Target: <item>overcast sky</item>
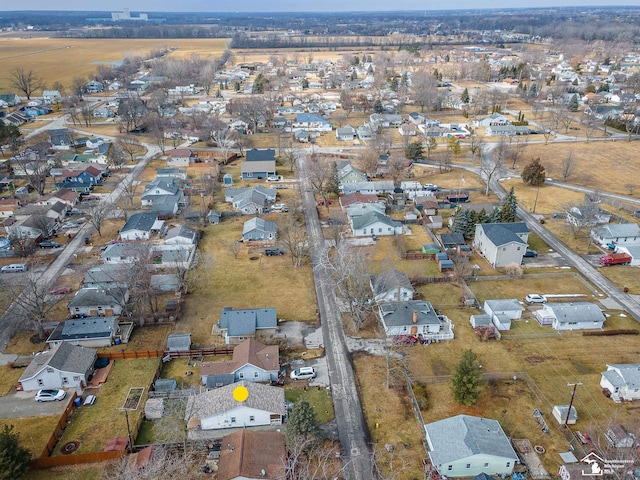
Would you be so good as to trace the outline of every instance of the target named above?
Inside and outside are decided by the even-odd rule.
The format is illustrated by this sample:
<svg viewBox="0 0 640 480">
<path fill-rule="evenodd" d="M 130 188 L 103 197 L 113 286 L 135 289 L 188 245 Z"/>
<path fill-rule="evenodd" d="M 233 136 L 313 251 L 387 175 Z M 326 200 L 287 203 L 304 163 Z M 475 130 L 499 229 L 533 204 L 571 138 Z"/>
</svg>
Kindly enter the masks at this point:
<svg viewBox="0 0 640 480">
<path fill-rule="evenodd" d="M 240 1 L 218 0 L 182 0 L 178 2 L 174 0 L 111 0 L 105 3 L 97 2 L 90 3 L 85 0 L 29 0 L 25 2 L 11 2 L 13 5 L 6 5 L 9 1 L 3 0 L 4 5 L 0 5 L 0 16 L 2 10 L 88 10 L 113 11 L 127 7 L 136 12 L 156 12 L 165 11 L 222 12 L 238 11 L 247 12 L 317 11 L 329 12 L 333 11 L 420 10 L 491 8 L 507 8 L 565 6 L 629 5 L 640 6 L 640 0 L 495 0 L 491 1 L 481 0 L 458 0 L 454 2 L 446 2 L 431 0 L 325 0 L 321 2 L 313 2 L 301 0 L 244 0 Z"/>
</svg>

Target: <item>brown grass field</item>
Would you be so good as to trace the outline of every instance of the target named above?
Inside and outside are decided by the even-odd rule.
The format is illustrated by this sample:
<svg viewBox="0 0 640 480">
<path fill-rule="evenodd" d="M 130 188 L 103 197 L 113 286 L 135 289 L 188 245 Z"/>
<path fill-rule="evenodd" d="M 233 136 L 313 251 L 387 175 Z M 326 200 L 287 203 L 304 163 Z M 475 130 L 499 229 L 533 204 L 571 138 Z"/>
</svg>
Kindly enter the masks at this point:
<svg viewBox="0 0 640 480">
<path fill-rule="evenodd" d="M 228 44 L 228 39 L 137 39 L 133 41 L 129 39 L 85 39 L 39 38 L 22 39 L 12 38 L 0 38 L 0 59 L 3 64 L 3 72 L 0 77 L 0 83 L 6 88 L 11 82 L 10 71 L 19 67 L 32 69 L 43 78 L 50 87 L 56 80 L 68 87 L 75 77 L 89 77 L 94 73 L 97 64 L 117 62 L 127 57 L 146 55 L 152 50 L 164 47 L 178 47 L 167 57 L 172 58 L 188 58 L 195 53 L 203 58 L 219 56 Z"/>
<path fill-rule="evenodd" d="M 20 437 L 20 444 L 31 452 L 33 458 L 39 458 L 44 450 L 59 419 L 57 416 L 41 416 L 37 417 L 31 417 L 4 419 L 0 419 L 0 428 L 4 428 L 5 424 L 14 426 L 14 432 L 18 433 Z"/>
</svg>

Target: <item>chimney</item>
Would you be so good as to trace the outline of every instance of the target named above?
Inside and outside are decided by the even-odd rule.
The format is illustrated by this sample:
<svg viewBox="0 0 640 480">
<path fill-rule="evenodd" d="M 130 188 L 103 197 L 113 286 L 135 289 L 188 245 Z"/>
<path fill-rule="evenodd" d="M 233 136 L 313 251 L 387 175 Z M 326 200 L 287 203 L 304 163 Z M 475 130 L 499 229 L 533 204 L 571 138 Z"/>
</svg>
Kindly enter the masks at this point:
<svg viewBox="0 0 640 480">
<path fill-rule="evenodd" d="M 233 445 L 230 443 L 228 443 L 228 449 L 229 451 L 233 451 L 234 449 Z"/>
<path fill-rule="evenodd" d="M 415 325 L 417 323 L 418 315 L 418 314 L 417 310 L 414 310 L 413 313 L 413 317 L 412 321 Z"/>
</svg>

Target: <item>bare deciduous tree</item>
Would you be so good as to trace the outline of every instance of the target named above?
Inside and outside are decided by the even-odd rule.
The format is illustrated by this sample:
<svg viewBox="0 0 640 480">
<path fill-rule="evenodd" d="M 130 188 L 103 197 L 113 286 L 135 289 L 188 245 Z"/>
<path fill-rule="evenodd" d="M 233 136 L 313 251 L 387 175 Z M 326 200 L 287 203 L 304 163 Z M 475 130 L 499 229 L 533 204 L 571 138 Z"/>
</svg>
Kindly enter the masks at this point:
<svg viewBox="0 0 640 480">
<path fill-rule="evenodd" d="M 566 182 L 570 175 L 572 171 L 574 162 L 574 155 L 572 150 L 562 162 L 561 167 L 562 180 Z"/>
<path fill-rule="evenodd" d="M 224 123 L 216 121 L 214 122 L 209 131 L 209 137 L 210 139 L 220 151 L 222 158 L 222 162 L 225 166 L 228 161 L 230 151 L 235 147 L 238 140 L 238 134 L 235 130 L 230 128 Z"/>
<path fill-rule="evenodd" d="M 153 446 L 153 452 L 150 460 L 144 467 L 138 467 L 127 455 L 117 462 L 107 465 L 102 471 L 102 476 L 103 480 L 146 480 L 151 478 L 155 480 L 173 480 L 181 478 L 197 478 L 201 473 L 201 466 L 202 462 L 193 457 L 175 452 L 170 452 L 161 446 Z"/>
<path fill-rule="evenodd" d="M 129 156 L 131 162 L 135 162 L 135 156 L 141 154 L 144 148 L 138 140 L 133 137 L 129 136 L 119 136 L 115 144 L 120 148 L 121 148 L 124 153 Z"/>
<path fill-rule="evenodd" d="M 39 75 L 32 70 L 26 70 L 21 67 L 17 67 L 10 72 L 12 83 L 13 86 L 25 94 L 28 100 L 30 100 L 32 95 L 39 90 L 45 88 L 45 83 Z"/>
<path fill-rule="evenodd" d="M 115 205 L 109 201 L 98 201 L 93 205 L 84 209 L 89 216 L 89 221 L 93 226 L 97 232 L 100 237 L 103 223 L 112 215 L 115 209 Z"/>
<path fill-rule="evenodd" d="M 306 235 L 306 230 L 304 224 L 304 218 L 300 213 L 298 208 L 291 207 L 287 214 L 281 215 L 277 223 L 278 231 L 278 241 L 291 256 L 292 264 L 298 268 L 302 266 L 309 253 L 309 247 Z"/>
<path fill-rule="evenodd" d="M 326 478 L 343 478 L 342 474 L 345 468 L 339 457 L 340 449 L 339 444 L 326 440 L 323 442 L 318 442 L 305 437 L 301 437 L 291 444 L 287 455 L 285 455 L 282 460 L 284 473 L 284 478 L 291 480 L 302 480 Z"/>
<path fill-rule="evenodd" d="M 480 170 L 486 181 L 486 186 L 485 195 L 488 196 L 492 179 L 497 175 L 501 175 L 504 171 L 505 167 L 505 159 L 507 146 L 503 137 L 500 143 L 491 151 L 484 150 L 481 154 Z"/>
<path fill-rule="evenodd" d="M 377 170 L 379 159 L 379 155 L 377 151 L 370 148 L 368 148 L 360 153 L 357 160 L 357 164 L 358 168 L 371 178 L 375 177 Z"/>
</svg>

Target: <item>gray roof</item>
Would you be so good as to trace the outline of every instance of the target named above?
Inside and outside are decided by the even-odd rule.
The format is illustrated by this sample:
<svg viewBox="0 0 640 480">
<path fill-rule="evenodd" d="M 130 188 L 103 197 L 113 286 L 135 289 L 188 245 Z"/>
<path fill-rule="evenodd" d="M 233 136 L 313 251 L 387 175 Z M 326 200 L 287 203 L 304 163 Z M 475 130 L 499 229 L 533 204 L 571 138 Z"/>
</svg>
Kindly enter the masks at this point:
<svg viewBox="0 0 640 480">
<path fill-rule="evenodd" d="M 413 287 L 406 273 L 393 269 L 387 270 L 373 277 L 371 283 L 373 293 L 376 295 L 387 292 L 393 289 L 401 288 L 405 288 L 413 291 Z"/>
<path fill-rule="evenodd" d="M 112 245 L 111 245 L 103 252 L 102 257 L 103 259 L 110 258 L 125 258 L 134 257 L 140 259 L 146 259 L 149 255 L 151 246 L 146 244 L 124 243 L 117 243 Z"/>
<path fill-rule="evenodd" d="M 518 236 L 519 233 L 529 233 L 530 231 L 524 222 L 515 222 L 511 223 L 487 223 L 481 224 L 482 229 L 489 240 L 496 246 L 504 245 L 510 243 L 520 243 L 526 245 L 527 243 Z"/>
<path fill-rule="evenodd" d="M 640 389 L 640 364 L 636 363 L 636 364 L 607 364 L 608 371 L 602 373 L 603 376 L 608 379 L 613 386 L 620 387 L 627 386 L 628 388 L 633 390 Z"/>
<path fill-rule="evenodd" d="M 115 315 L 110 317 L 91 317 L 75 320 L 68 320 L 59 323 L 47 340 L 49 342 L 63 340 L 68 340 L 93 338 L 111 338 L 116 334 L 118 327 L 118 319 Z"/>
<path fill-rule="evenodd" d="M 180 290 L 180 280 L 176 274 L 155 274 L 150 277 L 150 287 L 157 290 L 169 292 L 176 291 Z"/>
<path fill-rule="evenodd" d="M 560 321 L 567 321 L 585 323 L 601 322 L 605 320 L 605 316 L 597 305 L 589 302 L 570 302 L 566 303 L 557 303 L 547 304 L 546 308 L 552 310 L 556 318 Z"/>
<path fill-rule="evenodd" d="M 48 367 L 54 368 L 60 371 L 84 374 L 91 368 L 97 356 L 96 350 L 74 345 L 68 342 L 64 342 L 48 351 L 43 352 L 35 356 L 20 378 L 20 381 L 32 378 L 40 372 L 43 368 Z"/>
<path fill-rule="evenodd" d="M 167 341 L 167 346 L 171 349 L 190 350 L 191 344 L 191 336 L 190 332 L 185 334 L 172 334 L 168 336 Z"/>
<path fill-rule="evenodd" d="M 462 233 L 453 233 L 449 234 L 441 234 L 440 237 L 441 241 L 444 246 L 449 245 L 462 245 L 466 244 L 464 237 Z"/>
<path fill-rule="evenodd" d="M 246 151 L 245 158 L 247 162 L 260 161 L 268 161 L 272 160 L 275 161 L 275 149 L 266 149 L 262 150 L 258 149 L 251 149 Z"/>
<path fill-rule="evenodd" d="M 102 264 L 90 268 L 85 274 L 83 282 L 85 284 L 93 283 L 98 284 L 104 284 L 115 283 L 125 285 L 127 282 L 128 268 L 118 264 Z"/>
<path fill-rule="evenodd" d="M 452 417 L 425 425 L 425 429 L 430 445 L 433 449 L 429 454 L 434 465 L 440 465 L 467 458 L 474 455 L 482 454 L 500 457 L 517 461 L 518 458 L 512 446 L 497 420 L 463 415 Z"/>
<path fill-rule="evenodd" d="M 85 307 L 111 305 L 122 305 L 125 300 L 125 293 L 120 289 L 107 289 L 107 290 L 96 288 L 83 288 L 78 291 L 68 305 L 70 308 L 79 307 Z"/>
<path fill-rule="evenodd" d="M 225 386 L 189 397 L 186 412 L 188 412 L 185 418 L 187 421 L 192 417 L 202 419 L 223 413 L 240 406 L 257 409 L 276 414 L 285 415 L 285 397 L 283 388 L 244 381 Z M 249 395 L 246 401 L 242 402 L 236 401 L 233 397 L 233 390 L 239 386 L 243 386 L 248 389 Z"/>
<path fill-rule="evenodd" d="M 268 233 L 275 233 L 277 230 L 276 223 L 272 221 L 268 221 L 258 217 L 254 217 L 244 222 L 243 229 L 243 235 L 252 231 L 257 230 Z"/>
<path fill-rule="evenodd" d="M 497 300 L 486 300 L 485 302 L 494 312 L 499 311 L 523 311 L 525 310 L 518 300 L 514 299 L 499 299 Z"/>
<path fill-rule="evenodd" d="M 131 215 L 124 226 L 121 230 L 121 234 L 122 233 L 132 230 L 137 230 L 149 232 L 152 228 L 154 224 L 157 219 L 156 213 L 142 212 Z"/>
<path fill-rule="evenodd" d="M 475 326 L 488 326 L 492 324 L 492 318 L 490 315 L 486 314 L 475 314 L 470 316 L 470 322 L 476 323 L 475 324 Z"/>
<path fill-rule="evenodd" d="M 165 191 L 161 194 L 177 194 L 180 189 L 173 177 L 169 180 L 165 177 L 156 177 L 154 180 L 145 186 L 142 196 L 144 198 L 149 195 L 153 195 L 155 193 L 151 191 L 157 188 Z"/>
<path fill-rule="evenodd" d="M 180 237 L 195 241 L 197 233 L 193 228 L 182 225 L 178 225 L 168 230 L 165 240 L 171 239 L 175 237 Z"/>
<path fill-rule="evenodd" d="M 636 237 L 640 237 L 640 227 L 636 224 L 628 223 L 626 224 L 612 224 L 595 229 L 594 228 L 594 233 L 598 236 L 605 238 Z"/>
<path fill-rule="evenodd" d="M 395 221 L 385 214 L 375 211 L 371 211 L 363 215 L 359 215 L 351 217 L 352 225 L 354 230 L 358 230 L 366 227 L 372 224 L 380 222 L 384 224 L 394 228 L 402 226 L 401 222 Z"/>
<path fill-rule="evenodd" d="M 274 328 L 277 326 L 277 317 L 275 308 L 236 310 L 229 308 L 225 308 L 221 313 L 219 327 L 227 330 L 227 335 L 232 337 L 253 335 L 257 329 Z"/>
<path fill-rule="evenodd" d="M 226 385 L 233 384 L 235 381 L 235 376 L 233 372 L 228 374 L 224 374 L 206 375 L 206 387 L 211 388 L 215 388 L 220 387 Z"/>
<path fill-rule="evenodd" d="M 158 378 L 154 383 L 154 390 L 157 392 L 171 391 L 177 389 L 177 383 L 176 379 L 172 378 L 168 379 L 162 379 Z"/>
<path fill-rule="evenodd" d="M 380 305 L 380 312 L 386 326 L 388 327 L 393 326 L 418 325 L 440 325 L 442 322 L 429 302 L 425 301 L 417 301 L 413 300 L 408 302 L 390 303 Z M 417 312 L 417 320 L 414 324 L 413 319 L 414 312 Z"/>
</svg>

